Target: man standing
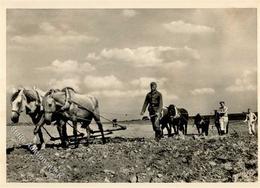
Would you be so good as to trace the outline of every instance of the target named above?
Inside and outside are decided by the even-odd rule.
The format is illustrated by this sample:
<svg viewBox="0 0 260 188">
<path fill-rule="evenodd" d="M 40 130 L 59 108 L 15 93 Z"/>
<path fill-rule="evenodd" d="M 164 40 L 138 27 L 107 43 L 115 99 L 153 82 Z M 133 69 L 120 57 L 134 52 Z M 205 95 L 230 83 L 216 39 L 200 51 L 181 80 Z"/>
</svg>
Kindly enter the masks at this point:
<svg viewBox="0 0 260 188">
<path fill-rule="evenodd" d="M 229 131 L 227 130 L 228 120 L 228 107 L 226 106 L 224 101 L 221 101 L 220 103 L 220 107 L 218 112 L 220 117 L 219 121 L 220 125 L 221 135 L 225 134 Z"/>
<path fill-rule="evenodd" d="M 157 85 L 155 82 L 151 82 L 150 85 L 151 91 L 147 94 L 142 108 L 141 114 L 142 116 L 145 112 L 148 105 L 148 107 L 149 115 L 152 123 L 153 129 L 155 132 L 155 138 L 158 142 L 162 136 L 162 132 L 161 130 L 159 121 L 161 116 L 161 112 L 163 104 L 162 95 L 158 90 L 157 92 Z"/>
<path fill-rule="evenodd" d="M 250 108 L 249 107 L 248 112 L 246 115 L 246 118 L 244 122 L 247 122 L 248 123 L 249 133 L 251 135 L 253 134 L 254 135 L 256 134 L 255 127 L 256 122 L 257 118 L 257 116 L 252 112 Z"/>
</svg>

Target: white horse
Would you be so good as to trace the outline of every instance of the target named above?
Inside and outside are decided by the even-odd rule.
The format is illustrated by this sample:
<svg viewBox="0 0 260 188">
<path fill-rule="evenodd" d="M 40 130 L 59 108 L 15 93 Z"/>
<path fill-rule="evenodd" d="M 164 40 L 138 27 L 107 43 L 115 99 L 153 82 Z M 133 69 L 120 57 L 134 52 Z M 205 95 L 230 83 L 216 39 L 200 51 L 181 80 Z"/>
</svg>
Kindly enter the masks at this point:
<svg viewBox="0 0 260 188">
<path fill-rule="evenodd" d="M 45 143 L 42 132 L 41 127 L 45 124 L 44 117 L 43 118 L 44 113 L 42 103 L 42 99 L 45 94 L 46 93 L 41 90 L 37 88 L 30 89 L 20 88 L 16 90 L 15 90 L 11 97 L 11 104 L 12 108 L 11 113 L 11 119 L 13 123 L 18 123 L 19 121 L 20 114 L 25 111 L 26 114 L 30 116 L 33 123 L 35 125 L 33 143 L 34 147 L 36 147 L 37 140 L 37 136 L 36 135 L 38 134 L 40 140 L 41 146 L 40 150 L 45 148 Z M 58 125 L 57 127 L 60 134 L 61 136 L 61 126 L 63 126 L 61 121 L 57 121 Z"/>
<path fill-rule="evenodd" d="M 93 119 L 95 120 L 101 133 L 103 143 L 105 143 L 105 139 L 103 129 L 103 125 L 101 124 L 99 110 L 98 100 L 94 96 L 80 94 L 73 92 L 70 93 L 71 97 L 70 101 L 71 105 L 70 105 L 69 109 L 65 110 L 65 111 L 60 108 L 65 104 L 66 96 L 65 92 L 61 91 L 56 91 L 52 90 L 47 92 L 43 100 L 44 116 L 46 124 L 50 124 L 52 120 L 54 115 L 59 117 L 65 121 L 69 120 L 73 122 L 73 134 L 75 138 L 75 147 L 78 147 L 77 130 L 77 122 L 82 123 L 82 127 L 86 128 L 88 139 L 90 138 L 90 130 L 89 125 Z"/>
</svg>

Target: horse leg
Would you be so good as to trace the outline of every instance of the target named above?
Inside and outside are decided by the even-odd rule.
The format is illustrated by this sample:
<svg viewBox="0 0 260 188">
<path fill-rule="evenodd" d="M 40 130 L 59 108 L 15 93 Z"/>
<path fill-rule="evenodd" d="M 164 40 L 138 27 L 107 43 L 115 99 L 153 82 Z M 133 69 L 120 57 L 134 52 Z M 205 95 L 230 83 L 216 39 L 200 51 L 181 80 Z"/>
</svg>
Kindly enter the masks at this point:
<svg viewBox="0 0 260 188">
<path fill-rule="evenodd" d="M 180 120 L 179 119 L 178 125 L 179 129 L 182 133 L 183 135 L 184 133 L 184 126 Z"/>
<path fill-rule="evenodd" d="M 184 126 L 184 134 L 187 135 L 187 123 L 185 121 Z"/>
<path fill-rule="evenodd" d="M 198 131 L 199 136 L 200 134 L 200 128 L 198 124 L 196 124 L 197 129 Z"/>
<path fill-rule="evenodd" d="M 93 114 L 94 119 L 96 122 L 100 131 L 102 136 L 102 141 L 104 145 L 106 142 L 104 135 L 103 126 L 101 123 L 100 119 L 99 112 L 100 111 L 96 110 L 96 113 Z"/>
<path fill-rule="evenodd" d="M 180 128 L 178 124 L 175 125 L 176 129 L 176 134 L 179 135 Z"/>
<path fill-rule="evenodd" d="M 38 134 L 40 141 L 41 145 L 40 150 L 41 150 L 45 149 L 45 145 L 46 147 L 44 140 L 41 127 L 40 126 L 38 133 Z"/>
<path fill-rule="evenodd" d="M 161 137 L 164 137 L 163 132 L 163 131 L 166 127 L 168 133 L 168 137 L 172 136 L 171 135 L 171 131 L 170 126 L 167 122 L 162 122 L 161 131 Z"/>
<path fill-rule="evenodd" d="M 57 127 L 57 128 L 61 141 L 61 146 L 63 143 L 63 138 L 62 133 L 61 126 L 58 122 Z"/>
<path fill-rule="evenodd" d="M 62 131 L 62 127 L 61 122 L 58 122 L 57 127 L 58 132 L 60 137 L 62 149 L 63 148 L 67 147 L 66 146 L 66 144 L 63 132 Z"/>
<path fill-rule="evenodd" d="M 206 125 L 206 136 L 208 136 L 209 124 L 208 122 Z"/>
<path fill-rule="evenodd" d="M 77 121 L 73 121 L 73 132 L 75 143 L 75 148 L 78 148 L 79 142 L 78 144 L 77 131 Z"/>
<path fill-rule="evenodd" d="M 62 136 L 61 135 L 62 141 L 61 139 L 62 143 L 62 144 L 64 147 L 65 149 L 68 145 L 69 141 L 67 133 L 67 128 L 66 124 L 67 122 L 61 119 L 60 118 L 59 123 L 61 128 L 61 132 Z"/>
<path fill-rule="evenodd" d="M 45 147 L 45 145 L 42 132 L 41 130 L 41 126 L 43 126 L 44 122 L 43 120 L 40 124 L 36 124 L 33 132 L 34 136 L 33 141 L 33 148 L 37 148 L 37 133 L 40 139 L 41 147 L 43 143 L 44 147 Z"/>
<path fill-rule="evenodd" d="M 61 124 L 62 130 L 62 134 L 64 138 L 65 142 L 66 142 L 70 141 L 68 140 L 67 129 L 66 122 L 62 121 Z"/>
<path fill-rule="evenodd" d="M 167 124 L 166 126 L 168 134 L 168 137 L 171 137 L 172 135 L 171 128 L 171 124 Z"/>
<path fill-rule="evenodd" d="M 167 124 L 163 123 L 161 123 L 161 129 L 162 133 L 163 131 L 167 126 Z"/>
<path fill-rule="evenodd" d="M 81 126 L 85 127 L 87 135 L 87 143 L 85 144 L 89 145 L 89 142 L 91 134 L 91 130 L 89 126 L 89 125 L 91 121 L 87 122 L 83 122 L 83 125 Z"/>
</svg>

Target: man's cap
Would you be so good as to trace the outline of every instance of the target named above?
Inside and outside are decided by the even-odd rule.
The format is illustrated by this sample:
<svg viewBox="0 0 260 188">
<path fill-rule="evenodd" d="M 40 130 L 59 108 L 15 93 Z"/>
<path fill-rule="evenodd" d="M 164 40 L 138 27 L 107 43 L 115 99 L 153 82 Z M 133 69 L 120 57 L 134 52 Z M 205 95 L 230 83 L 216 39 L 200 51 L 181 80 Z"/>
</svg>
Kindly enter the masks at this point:
<svg viewBox="0 0 260 188">
<path fill-rule="evenodd" d="M 223 103 L 224 104 L 226 103 L 224 101 L 220 101 L 219 104 Z"/>
<path fill-rule="evenodd" d="M 151 81 L 150 86 L 156 85 L 157 87 L 157 83 L 156 82 L 152 82 Z"/>
</svg>

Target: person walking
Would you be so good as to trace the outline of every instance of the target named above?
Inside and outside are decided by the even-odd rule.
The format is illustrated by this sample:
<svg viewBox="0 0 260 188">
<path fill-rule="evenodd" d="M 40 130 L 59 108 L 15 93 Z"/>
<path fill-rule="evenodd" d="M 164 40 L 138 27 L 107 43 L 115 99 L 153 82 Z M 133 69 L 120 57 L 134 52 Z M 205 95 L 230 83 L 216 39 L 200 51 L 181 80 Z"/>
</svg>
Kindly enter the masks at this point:
<svg viewBox="0 0 260 188">
<path fill-rule="evenodd" d="M 156 141 L 159 141 L 163 134 L 160 127 L 160 120 L 163 103 L 162 94 L 158 91 L 157 90 L 157 85 L 155 82 L 151 82 L 150 85 L 151 91 L 146 95 L 145 99 L 140 115 L 143 115 L 145 112 L 148 105 L 148 108 L 150 119 L 151 120 L 153 129 L 155 133 L 155 137 Z"/>
<path fill-rule="evenodd" d="M 257 116 L 252 112 L 250 108 L 249 107 L 248 112 L 246 115 L 246 120 L 245 118 L 244 122 L 247 122 L 249 131 L 250 136 L 251 135 L 255 135 L 256 133 L 255 129 L 255 125 L 257 120 Z"/>
</svg>

